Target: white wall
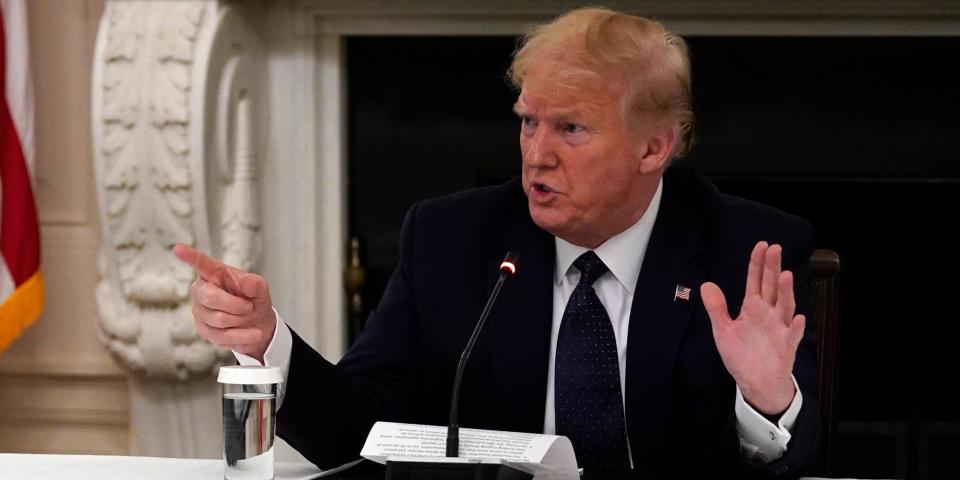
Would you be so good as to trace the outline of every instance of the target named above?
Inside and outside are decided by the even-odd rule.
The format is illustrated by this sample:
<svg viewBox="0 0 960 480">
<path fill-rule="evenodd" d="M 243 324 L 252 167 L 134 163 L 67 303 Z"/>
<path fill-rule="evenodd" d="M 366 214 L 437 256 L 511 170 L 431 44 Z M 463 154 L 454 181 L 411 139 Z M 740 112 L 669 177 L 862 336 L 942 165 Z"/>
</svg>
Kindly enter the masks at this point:
<svg viewBox="0 0 960 480">
<path fill-rule="evenodd" d="M 0 452 L 125 454 L 128 450 L 128 399 L 126 377 L 96 338 L 97 315 L 93 297 L 97 278 L 96 261 L 100 238 L 91 154 L 90 117 L 90 75 L 97 24 L 103 8 L 102 0 L 65 1 L 49 0 L 29 0 L 28 5 L 30 53 L 36 109 L 35 182 L 42 241 L 42 266 L 46 290 L 45 313 L 0 356 Z"/>
</svg>

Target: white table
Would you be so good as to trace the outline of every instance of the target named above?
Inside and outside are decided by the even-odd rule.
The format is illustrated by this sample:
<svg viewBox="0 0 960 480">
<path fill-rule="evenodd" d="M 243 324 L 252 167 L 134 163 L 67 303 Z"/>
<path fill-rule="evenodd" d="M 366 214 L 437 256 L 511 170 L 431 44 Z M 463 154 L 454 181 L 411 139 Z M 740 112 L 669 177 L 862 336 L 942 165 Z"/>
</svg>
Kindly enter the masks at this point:
<svg viewBox="0 0 960 480">
<path fill-rule="evenodd" d="M 35 480 L 61 480 L 67 478 L 75 480 L 223 480 L 223 460 L 162 458 L 150 457 L 83 455 L 17 454 L 0 454 L 0 479 Z M 315 465 L 308 464 L 277 463 L 275 469 L 275 480 L 299 480 L 322 472 Z M 804 476 L 803 480 L 830 480 Z"/>
<path fill-rule="evenodd" d="M 162 458 L 148 457 L 81 455 L 0 454 L 0 479 L 35 480 L 113 480 L 128 479 L 151 480 L 223 480 L 223 460 Z M 296 480 L 321 472 L 315 465 L 307 464 L 277 463 L 275 468 L 276 480 Z"/>
</svg>

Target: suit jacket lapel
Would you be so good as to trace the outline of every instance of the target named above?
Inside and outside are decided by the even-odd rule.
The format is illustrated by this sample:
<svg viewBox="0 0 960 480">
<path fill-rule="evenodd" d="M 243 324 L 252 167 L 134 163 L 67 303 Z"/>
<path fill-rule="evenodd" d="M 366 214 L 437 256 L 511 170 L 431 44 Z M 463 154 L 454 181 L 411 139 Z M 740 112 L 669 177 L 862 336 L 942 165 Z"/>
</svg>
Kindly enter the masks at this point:
<svg viewBox="0 0 960 480">
<path fill-rule="evenodd" d="M 535 225 L 526 212 L 525 202 L 524 211 L 508 230 L 501 252 L 490 252 L 492 257 L 487 291 L 491 291 L 497 278 L 497 269 L 507 249 L 518 253 L 516 277 L 508 279 L 488 320 L 493 335 L 492 364 L 495 388 L 496 410 L 490 420 L 500 428 L 531 432 L 542 432 L 543 424 L 551 324 L 552 320 L 553 276 L 555 257 L 555 244 L 552 236 Z"/>
<path fill-rule="evenodd" d="M 676 355 L 695 308 L 699 303 L 699 287 L 704 278 L 705 268 L 696 255 L 701 249 L 701 211 L 689 195 L 678 192 L 678 186 L 669 175 L 664 175 L 664 188 L 660 209 L 642 265 L 633 299 L 628 337 L 625 397 L 625 410 L 633 458 L 656 458 L 667 442 L 671 400 L 673 369 Z M 677 286 L 690 288 L 690 300 L 675 299 Z"/>
</svg>

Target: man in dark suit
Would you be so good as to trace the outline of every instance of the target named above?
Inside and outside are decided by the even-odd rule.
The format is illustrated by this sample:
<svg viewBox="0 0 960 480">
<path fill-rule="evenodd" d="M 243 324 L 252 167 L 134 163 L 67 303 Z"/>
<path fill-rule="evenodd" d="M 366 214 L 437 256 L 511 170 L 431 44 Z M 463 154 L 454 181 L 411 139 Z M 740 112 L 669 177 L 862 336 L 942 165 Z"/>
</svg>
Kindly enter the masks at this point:
<svg viewBox="0 0 960 480">
<path fill-rule="evenodd" d="M 813 344 L 804 327 L 811 310 L 807 288 L 813 233 L 808 223 L 764 206 L 723 195 L 691 169 L 669 164 L 689 148 L 691 129 L 689 63 L 684 42 L 654 22 L 601 9 L 580 9 L 532 32 L 515 56 L 510 75 L 520 92 L 515 109 L 521 120 L 522 178 L 496 187 L 475 190 L 417 204 L 409 211 L 402 230 L 400 262 L 380 303 L 355 345 L 336 366 L 326 361 L 289 330 L 274 313 L 264 279 L 221 264 L 185 246 L 174 251 L 201 274 L 192 290 L 198 332 L 213 343 L 233 347 L 242 363 L 280 364 L 288 377 L 277 422 L 279 434 L 311 460 L 326 468 L 355 459 L 370 426 L 377 420 L 445 424 L 455 365 L 494 282 L 500 260 L 508 249 L 519 253 L 519 275 L 504 290 L 466 370 L 461 398 L 461 424 L 468 427 L 566 434 L 586 471 L 693 473 L 794 476 L 813 465 L 819 449 Z"/>
</svg>

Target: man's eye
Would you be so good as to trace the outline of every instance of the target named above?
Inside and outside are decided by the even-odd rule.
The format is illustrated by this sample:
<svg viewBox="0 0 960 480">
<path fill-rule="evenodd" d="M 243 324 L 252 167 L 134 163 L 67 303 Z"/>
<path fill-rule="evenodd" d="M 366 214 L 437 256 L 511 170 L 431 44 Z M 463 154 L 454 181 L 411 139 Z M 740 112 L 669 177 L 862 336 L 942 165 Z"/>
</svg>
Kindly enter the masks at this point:
<svg viewBox="0 0 960 480">
<path fill-rule="evenodd" d="M 572 146 L 580 146 L 588 143 L 591 137 L 590 132 L 586 126 L 573 123 L 565 123 L 560 126 L 560 132 L 566 143 Z"/>
<path fill-rule="evenodd" d="M 537 122 L 533 118 L 526 116 L 521 116 L 521 129 L 524 133 L 531 134 L 533 133 L 537 126 Z"/>
</svg>

